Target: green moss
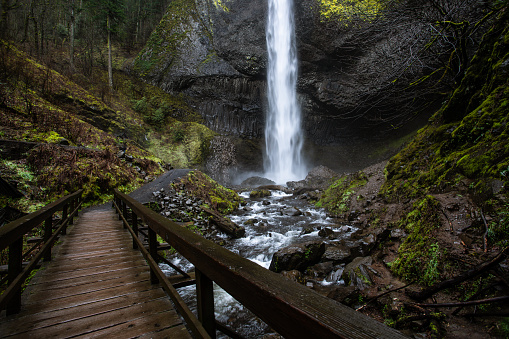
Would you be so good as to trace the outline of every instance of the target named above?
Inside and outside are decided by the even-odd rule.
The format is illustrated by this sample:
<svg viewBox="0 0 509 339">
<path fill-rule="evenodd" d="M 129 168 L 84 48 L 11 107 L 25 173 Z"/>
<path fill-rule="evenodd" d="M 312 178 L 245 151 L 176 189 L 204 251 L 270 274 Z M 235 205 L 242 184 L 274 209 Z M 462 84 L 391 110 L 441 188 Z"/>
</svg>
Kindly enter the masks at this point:
<svg viewBox="0 0 509 339">
<path fill-rule="evenodd" d="M 177 192 L 184 192 L 202 200 L 206 205 L 222 214 L 227 214 L 235 211 L 243 200 L 236 192 L 221 185 L 200 171 L 190 171 L 185 177 L 181 178 L 179 182 L 174 183 L 173 186 Z"/>
<path fill-rule="evenodd" d="M 354 193 L 356 188 L 363 186 L 367 183 L 368 180 L 366 176 L 363 172 L 357 172 L 357 173 L 344 176 L 333 183 L 324 193 L 316 205 L 327 209 L 331 214 L 338 215 L 348 212 L 351 199 L 356 199 L 357 197 Z"/>
<path fill-rule="evenodd" d="M 414 203 L 413 208 L 399 223 L 397 227 L 404 228 L 409 235 L 400 246 L 397 259 L 391 265 L 391 270 L 396 274 L 410 281 L 416 281 L 428 285 L 433 284 L 440 276 L 439 270 L 444 264 L 440 261 L 443 256 L 443 251 L 434 240 L 433 235 L 441 225 L 439 213 L 440 209 L 439 202 L 433 197 L 429 195 Z"/>
<path fill-rule="evenodd" d="M 250 192 L 250 198 L 259 198 L 266 197 L 271 195 L 271 192 L 268 190 L 263 189 L 261 190 L 255 190 Z"/>
<path fill-rule="evenodd" d="M 145 47 L 137 57 L 134 62 L 134 68 L 141 76 L 149 76 L 163 73 L 170 69 L 175 61 L 179 59 L 181 47 L 189 41 L 189 34 L 196 29 L 194 23 L 201 23 L 202 21 L 198 12 L 195 1 L 183 0 L 175 0 L 170 3 L 166 13 L 158 25 L 152 33 Z M 226 11 L 227 8 L 222 0 L 214 0 L 215 5 Z M 207 37 L 212 41 L 212 36 L 208 30 L 204 28 L 202 30 L 203 36 Z"/>
<path fill-rule="evenodd" d="M 165 130 L 149 132 L 147 136 L 149 143 L 148 150 L 156 155 L 166 162 L 177 168 L 191 168 L 201 166 L 209 154 L 210 142 L 216 133 L 204 126 L 200 124 L 190 122 L 186 123 L 175 121 L 171 125 L 166 126 Z"/>
<path fill-rule="evenodd" d="M 353 1 L 337 0 L 318 0 L 320 8 L 320 14 L 324 20 L 330 20 L 339 21 L 346 25 L 354 20 L 371 21 L 375 19 L 384 8 L 384 4 L 378 0 L 357 0 Z"/>
</svg>

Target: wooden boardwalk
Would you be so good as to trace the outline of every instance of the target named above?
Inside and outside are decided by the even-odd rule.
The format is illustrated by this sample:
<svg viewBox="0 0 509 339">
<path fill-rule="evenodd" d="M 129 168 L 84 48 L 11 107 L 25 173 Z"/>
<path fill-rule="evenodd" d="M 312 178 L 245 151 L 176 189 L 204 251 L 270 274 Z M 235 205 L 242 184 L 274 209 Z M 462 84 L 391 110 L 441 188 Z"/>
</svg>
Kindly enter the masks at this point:
<svg viewBox="0 0 509 339">
<path fill-rule="evenodd" d="M 159 286 L 150 283 L 149 268 L 139 251 L 132 249 L 132 241 L 128 232 L 122 229 L 122 225 L 113 211 L 89 211 L 83 213 L 74 227 L 69 230 L 68 235 L 62 237 L 63 243 L 50 263 L 36 274 L 23 294 L 23 308 L 19 314 L 0 319 L 0 337 L 37 338 L 100 337 L 117 338 L 191 338 L 190 334 L 165 293 Z"/>
</svg>

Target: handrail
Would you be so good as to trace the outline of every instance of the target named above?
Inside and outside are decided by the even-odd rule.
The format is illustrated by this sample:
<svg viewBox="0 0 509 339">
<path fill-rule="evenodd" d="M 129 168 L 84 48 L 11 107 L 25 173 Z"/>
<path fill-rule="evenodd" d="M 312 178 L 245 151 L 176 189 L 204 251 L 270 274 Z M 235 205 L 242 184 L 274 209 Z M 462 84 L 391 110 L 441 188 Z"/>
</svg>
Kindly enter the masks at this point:
<svg viewBox="0 0 509 339">
<path fill-rule="evenodd" d="M 134 221 L 138 216 L 149 226 L 149 230 L 156 233 L 195 266 L 196 270 L 198 309 L 199 318 L 211 337 L 215 337 L 215 325 L 213 305 L 212 280 L 216 283 L 280 334 L 289 338 L 311 337 L 324 338 L 407 338 L 399 332 L 377 321 L 295 282 L 289 280 L 227 250 L 211 241 L 199 236 L 146 207 L 127 195 L 115 190 L 114 194 L 117 205 L 123 206 L 117 210 L 127 216 L 126 205 L 130 208 Z M 149 252 L 158 251 L 155 245 Z"/>
<path fill-rule="evenodd" d="M 54 202 L 49 204 L 37 211 L 9 223 L 0 228 L 0 252 L 9 246 L 8 273 L 8 281 L 9 285 L 0 297 L 0 310 L 6 309 L 8 314 L 18 313 L 21 308 L 21 287 L 32 271 L 41 259 L 47 261 L 51 261 L 51 249 L 60 234 L 65 234 L 68 224 L 72 224 L 73 219 L 80 209 L 82 203 L 81 196 L 84 190 L 78 190 L 77 192 L 63 197 Z M 23 236 L 30 231 L 44 222 L 44 232 L 42 248 L 32 259 L 24 269 L 22 269 L 22 260 Z M 57 211 L 62 211 L 62 218 L 60 225 L 53 225 L 53 216 Z M 59 227 L 53 233 L 53 226 Z"/>
</svg>

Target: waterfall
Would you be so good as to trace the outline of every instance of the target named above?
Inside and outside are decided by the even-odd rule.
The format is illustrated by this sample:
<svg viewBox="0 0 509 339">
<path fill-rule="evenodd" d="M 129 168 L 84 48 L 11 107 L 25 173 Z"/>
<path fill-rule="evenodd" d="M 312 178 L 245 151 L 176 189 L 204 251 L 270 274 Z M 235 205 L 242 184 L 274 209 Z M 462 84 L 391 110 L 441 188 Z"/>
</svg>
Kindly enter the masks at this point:
<svg viewBox="0 0 509 339">
<path fill-rule="evenodd" d="M 264 160 L 265 176 L 279 184 L 283 184 L 288 181 L 304 179 L 306 171 L 301 154 L 303 140 L 301 128 L 301 115 L 300 108 L 297 102 L 296 86 L 298 69 L 293 14 L 293 0 L 268 0 L 268 16 L 266 34 L 266 38 L 268 54 L 268 110 L 266 120 L 265 133 L 266 149 Z"/>
</svg>

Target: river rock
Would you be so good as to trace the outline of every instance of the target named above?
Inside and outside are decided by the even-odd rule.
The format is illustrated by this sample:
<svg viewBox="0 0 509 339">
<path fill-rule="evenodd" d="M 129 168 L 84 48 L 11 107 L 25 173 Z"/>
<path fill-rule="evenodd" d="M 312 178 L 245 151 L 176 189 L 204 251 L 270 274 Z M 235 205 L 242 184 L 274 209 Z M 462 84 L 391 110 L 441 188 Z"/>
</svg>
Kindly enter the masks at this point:
<svg viewBox="0 0 509 339">
<path fill-rule="evenodd" d="M 309 267 L 306 273 L 314 278 L 318 278 L 322 279 L 324 278 L 333 270 L 334 266 L 332 262 L 330 261 L 326 261 L 328 262 L 323 262 L 316 264 L 311 267 Z"/>
<path fill-rule="evenodd" d="M 334 231 L 332 229 L 328 228 L 322 228 L 318 233 L 319 236 L 322 237 L 329 237 L 334 235 Z"/>
<path fill-rule="evenodd" d="M 266 185 L 273 185 L 277 184 L 273 181 L 269 179 L 257 176 L 253 176 L 253 177 L 248 178 L 241 183 L 242 188 L 243 187 L 256 187 Z"/>
<path fill-rule="evenodd" d="M 288 279 L 299 283 L 301 284 L 305 284 L 305 281 L 303 275 L 300 271 L 296 270 L 292 270 L 290 271 L 282 271 L 281 274 Z"/>
<path fill-rule="evenodd" d="M 261 198 L 271 196 L 271 192 L 269 190 L 261 189 L 259 190 L 255 190 L 250 192 L 250 198 Z"/>
<path fill-rule="evenodd" d="M 373 260 L 372 257 L 357 257 L 350 263 L 346 266 L 343 272 L 342 277 L 346 285 L 354 286 L 362 290 L 368 286 L 372 285 L 373 283 L 372 279 L 371 279 L 368 267 L 372 264 Z"/>
<path fill-rule="evenodd" d="M 270 265 L 269 269 L 277 273 L 284 271 L 298 270 L 302 272 L 308 267 L 318 263 L 325 251 L 325 243 L 312 241 L 304 243 L 292 245 L 279 250 L 274 254 Z"/>
<path fill-rule="evenodd" d="M 327 244 L 326 247 L 324 254 L 322 256 L 322 260 L 325 261 L 330 261 L 334 263 L 334 264 L 338 264 L 347 262 L 350 257 L 351 259 L 351 253 L 349 248 L 343 244 L 339 244 L 335 245 Z"/>
</svg>

